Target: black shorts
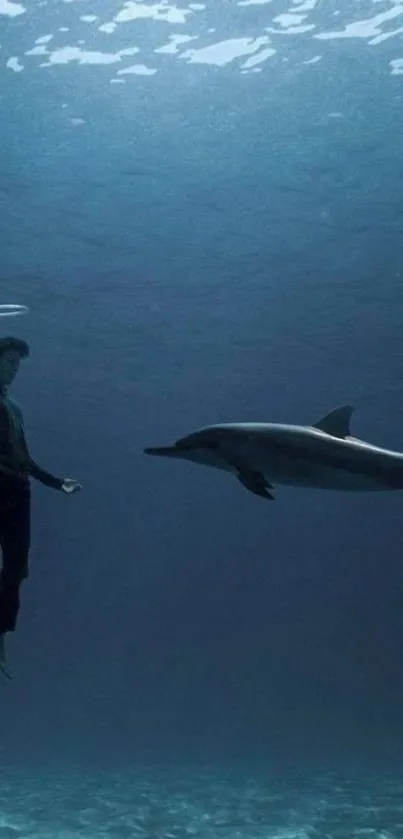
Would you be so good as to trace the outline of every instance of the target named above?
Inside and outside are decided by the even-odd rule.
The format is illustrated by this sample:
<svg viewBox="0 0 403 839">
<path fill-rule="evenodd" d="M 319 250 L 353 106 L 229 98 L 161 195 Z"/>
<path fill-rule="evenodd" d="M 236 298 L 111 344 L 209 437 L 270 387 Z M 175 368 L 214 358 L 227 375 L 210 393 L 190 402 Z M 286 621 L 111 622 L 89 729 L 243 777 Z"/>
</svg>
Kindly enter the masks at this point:
<svg viewBox="0 0 403 839">
<path fill-rule="evenodd" d="M 28 576 L 28 562 L 30 543 L 30 487 L 28 481 L 18 481 L 0 476 L 0 545 L 2 553 L 2 567 L 0 575 L 0 634 L 14 630 L 16 624 L 19 608 L 19 590 L 22 580 Z"/>
</svg>

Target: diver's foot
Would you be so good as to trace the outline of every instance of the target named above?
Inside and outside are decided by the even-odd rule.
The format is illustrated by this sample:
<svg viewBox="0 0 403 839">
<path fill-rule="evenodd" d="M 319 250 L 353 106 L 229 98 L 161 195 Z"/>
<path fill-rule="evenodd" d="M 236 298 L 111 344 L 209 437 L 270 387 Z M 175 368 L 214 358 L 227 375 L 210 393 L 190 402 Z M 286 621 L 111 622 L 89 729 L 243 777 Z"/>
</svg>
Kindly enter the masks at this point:
<svg viewBox="0 0 403 839">
<path fill-rule="evenodd" d="M 4 635 L 0 635 L 0 671 L 6 678 L 11 679 L 12 675 L 9 669 L 6 656 L 5 645 L 5 640 Z"/>
</svg>

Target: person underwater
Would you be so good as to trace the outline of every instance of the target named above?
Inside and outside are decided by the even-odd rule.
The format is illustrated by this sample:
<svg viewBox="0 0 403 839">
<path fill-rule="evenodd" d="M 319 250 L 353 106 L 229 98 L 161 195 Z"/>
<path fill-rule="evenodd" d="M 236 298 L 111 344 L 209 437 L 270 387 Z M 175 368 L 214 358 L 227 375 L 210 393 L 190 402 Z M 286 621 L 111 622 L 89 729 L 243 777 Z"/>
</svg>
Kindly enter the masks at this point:
<svg viewBox="0 0 403 839">
<path fill-rule="evenodd" d="M 0 574 L 0 671 L 8 678 L 12 678 L 7 661 L 5 639 L 7 633 L 15 631 L 20 605 L 20 589 L 22 581 L 28 577 L 28 561 L 30 545 L 31 511 L 30 477 L 47 486 L 69 494 L 82 489 L 82 485 L 72 478 L 58 478 L 38 466 L 30 455 L 25 436 L 23 418 L 20 408 L 8 397 L 8 389 L 13 382 L 19 370 L 21 361 L 30 355 L 29 345 L 23 340 L 12 337 L 0 338 L 0 545 L 2 553 L 2 566 Z"/>
</svg>

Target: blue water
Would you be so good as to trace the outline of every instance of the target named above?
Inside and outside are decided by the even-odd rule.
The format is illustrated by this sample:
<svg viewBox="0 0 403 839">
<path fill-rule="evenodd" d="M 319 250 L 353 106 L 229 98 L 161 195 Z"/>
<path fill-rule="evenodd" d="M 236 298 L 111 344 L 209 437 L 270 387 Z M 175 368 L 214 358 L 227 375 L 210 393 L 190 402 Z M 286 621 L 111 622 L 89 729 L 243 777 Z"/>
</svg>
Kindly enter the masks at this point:
<svg viewBox="0 0 403 839">
<path fill-rule="evenodd" d="M 31 342 L 31 358 L 24 362 L 12 393 L 23 409 L 31 452 L 45 469 L 83 481 L 83 493 L 69 498 L 35 485 L 30 579 L 24 584 L 19 625 L 8 646 L 14 681 L 0 685 L 0 837 L 196 839 L 349 839 L 356 835 L 388 839 L 402 838 L 403 630 L 402 500 L 399 493 L 362 495 L 280 488 L 270 506 L 247 492 L 230 476 L 185 463 L 155 462 L 141 454 L 144 446 L 168 444 L 204 424 L 235 420 L 311 423 L 339 404 L 354 403 L 352 434 L 392 448 L 403 449 L 402 256 L 402 158 L 403 8 L 398 2 L 289 2 L 128 3 L 52 0 L 24 3 L 0 0 L 0 219 L 1 271 L 0 302 L 28 305 L 28 316 L 0 321 L 1 334 L 15 334 Z"/>
</svg>

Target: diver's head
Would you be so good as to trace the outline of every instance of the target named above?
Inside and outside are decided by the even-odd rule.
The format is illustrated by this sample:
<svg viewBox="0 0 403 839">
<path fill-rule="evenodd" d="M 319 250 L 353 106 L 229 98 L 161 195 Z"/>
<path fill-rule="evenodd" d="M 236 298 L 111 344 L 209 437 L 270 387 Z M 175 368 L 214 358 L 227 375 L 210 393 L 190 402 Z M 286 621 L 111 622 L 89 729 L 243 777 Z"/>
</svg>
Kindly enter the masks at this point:
<svg viewBox="0 0 403 839">
<path fill-rule="evenodd" d="M 14 380 L 18 372 L 21 360 L 29 356 L 29 344 L 21 339 L 10 337 L 0 338 L 0 388 L 8 387 Z"/>
</svg>

